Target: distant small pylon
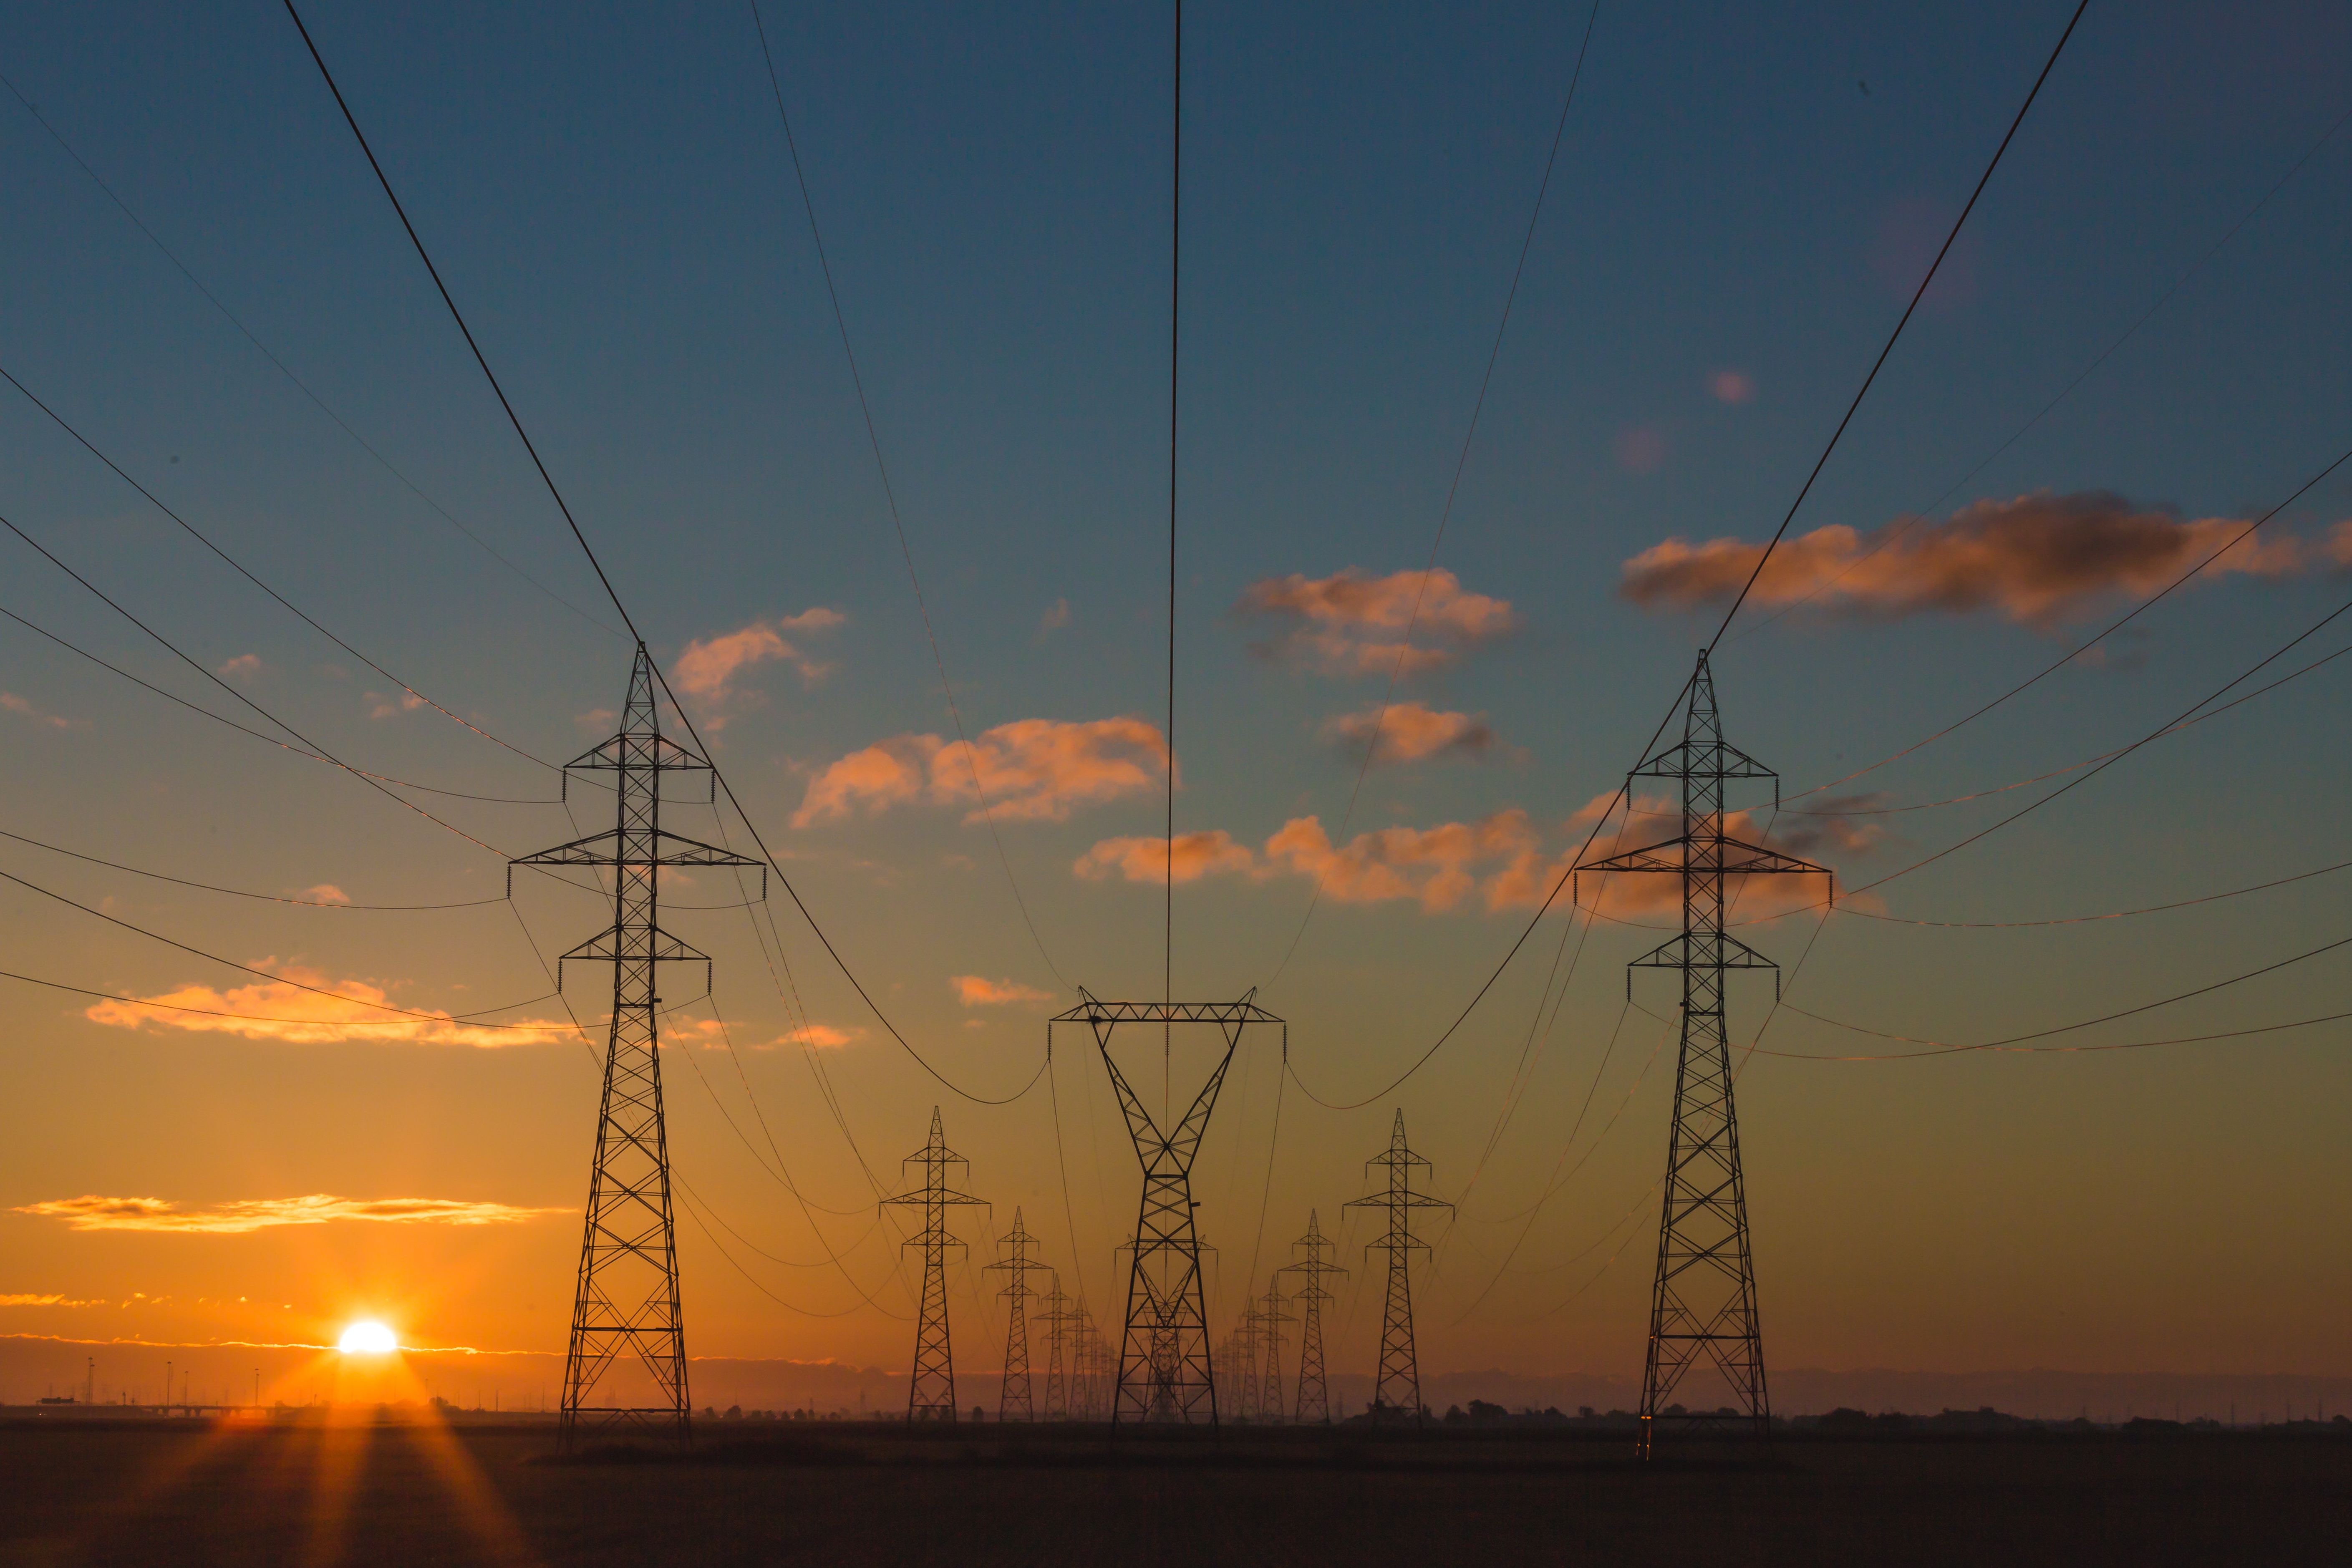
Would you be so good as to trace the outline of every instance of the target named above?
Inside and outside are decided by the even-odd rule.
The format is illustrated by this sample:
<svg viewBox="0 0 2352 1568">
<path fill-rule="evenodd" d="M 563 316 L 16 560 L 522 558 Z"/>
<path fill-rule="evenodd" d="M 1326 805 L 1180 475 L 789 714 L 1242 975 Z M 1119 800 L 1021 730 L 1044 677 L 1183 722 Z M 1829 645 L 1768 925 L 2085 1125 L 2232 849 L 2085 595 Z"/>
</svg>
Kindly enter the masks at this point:
<svg viewBox="0 0 2352 1568">
<path fill-rule="evenodd" d="M 933 1420 L 953 1423 L 958 1419 L 948 1315 L 944 1259 L 947 1249 L 964 1247 L 946 1230 L 946 1210 L 952 1205 L 984 1205 L 984 1201 L 949 1187 L 946 1173 L 950 1164 L 970 1164 L 945 1146 L 940 1113 L 935 1105 L 927 1145 L 902 1163 L 924 1165 L 922 1186 L 881 1200 L 884 1205 L 921 1208 L 923 1215 L 923 1231 L 902 1245 L 924 1249 L 924 1279 L 909 1394 L 908 1422 Z"/>
<path fill-rule="evenodd" d="M 1335 1298 L 1321 1287 L 1325 1275 L 1346 1275 L 1349 1271 L 1325 1256 L 1335 1245 L 1319 1231 L 1319 1215 L 1311 1209 L 1307 1233 L 1293 1244 L 1294 1250 L 1305 1249 L 1306 1256 L 1282 1270 L 1301 1275 L 1304 1284 L 1293 1298 L 1301 1307 L 1301 1357 L 1294 1418 L 1300 1424 L 1328 1424 L 1330 1419 L 1325 1363 L 1321 1308 Z"/>
<path fill-rule="evenodd" d="M 987 1271 L 1007 1271 L 1010 1282 L 1002 1293 L 1009 1300 L 1007 1342 L 1003 1379 L 1001 1386 L 999 1421 L 1034 1422 L 1027 1325 L 1026 1299 L 1036 1294 L 1026 1283 L 1026 1274 L 1039 1266 L 1028 1252 L 1038 1239 L 1025 1231 L 1021 1210 L 1016 1206 L 1014 1226 L 998 1245 L 1011 1249 L 1002 1260 L 986 1266 Z"/>
<path fill-rule="evenodd" d="M 1281 1324 L 1297 1321 L 1283 1311 L 1284 1302 L 1278 1286 L 1280 1273 L 1278 1269 L 1271 1280 L 1259 1314 L 1259 1331 L 1261 1350 L 1261 1392 L 1257 1404 L 1257 1419 L 1267 1424 L 1280 1424 L 1284 1417 L 1284 1395 L 1281 1373 L 1281 1354 L 1284 1340 Z"/>
<path fill-rule="evenodd" d="M 1388 1226 L 1382 1236 L 1367 1243 L 1367 1250 L 1381 1248 L 1388 1253 L 1388 1285 L 1380 1363 L 1372 1410 L 1373 1419 L 1412 1419 L 1417 1426 L 1424 1420 L 1418 1380 L 1408 1261 L 1413 1250 L 1428 1251 L 1427 1244 L 1410 1233 L 1410 1215 L 1416 1209 L 1453 1207 L 1449 1203 L 1411 1190 L 1411 1173 L 1414 1168 L 1430 1169 L 1430 1163 L 1408 1149 L 1401 1108 L 1395 1114 L 1390 1148 L 1366 1163 L 1387 1171 L 1384 1189 L 1348 1204 L 1386 1210 Z"/>
<path fill-rule="evenodd" d="M 1049 1422 L 1073 1418 L 1073 1375 L 1075 1372 L 1071 1330 L 1079 1320 L 1070 1299 L 1061 1289 L 1056 1274 L 1051 1289 L 1044 1294 L 1045 1308 L 1038 1319 L 1046 1325 L 1048 1346 L 1046 1380 L 1043 1418 Z"/>
</svg>

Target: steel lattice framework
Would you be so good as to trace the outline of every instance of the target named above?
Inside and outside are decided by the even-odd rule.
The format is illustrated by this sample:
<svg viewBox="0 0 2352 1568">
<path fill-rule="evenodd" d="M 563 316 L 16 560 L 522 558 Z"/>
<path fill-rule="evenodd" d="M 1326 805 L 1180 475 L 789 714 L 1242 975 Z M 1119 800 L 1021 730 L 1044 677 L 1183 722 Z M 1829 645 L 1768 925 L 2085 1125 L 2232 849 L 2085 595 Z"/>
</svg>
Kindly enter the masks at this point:
<svg viewBox="0 0 2352 1568">
<path fill-rule="evenodd" d="M 1074 1371 L 1070 1329 L 1079 1321 L 1071 1298 L 1061 1289 L 1056 1274 L 1051 1289 L 1041 1296 L 1045 1307 L 1038 1318 L 1047 1328 L 1048 1355 L 1043 1418 L 1048 1422 L 1073 1419 L 1072 1374 Z"/>
<path fill-rule="evenodd" d="M 764 863 L 668 832 L 660 826 L 664 774 L 710 771 L 705 759 L 660 734 L 651 659 L 637 645 L 620 731 L 565 765 L 565 796 L 572 770 L 610 774 L 617 808 L 615 828 L 513 860 L 509 866 L 597 868 L 613 872 L 614 923 L 558 959 L 558 987 L 568 962 L 591 961 L 613 966 L 613 1007 L 595 1147 L 561 1406 L 562 1440 L 568 1447 L 581 1432 L 622 1423 L 691 1438 L 691 1416 L 659 1060 L 656 970 L 661 963 L 700 962 L 709 976 L 708 957 L 659 927 L 658 871 L 667 866 L 761 868 L 765 890 Z M 595 1403 L 614 1362 L 632 1353 L 650 1375 L 659 1403 Z"/>
<path fill-rule="evenodd" d="M 1325 1256 L 1335 1245 L 1319 1231 L 1319 1215 L 1311 1209 L 1307 1234 L 1292 1244 L 1294 1251 L 1303 1249 L 1307 1255 L 1283 1270 L 1302 1275 L 1305 1283 L 1293 1298 L 1301 1307 L 1301 1355 L 1297 1398 L 1293 1406 L 1294 1419 L 1300 1424 L 1330 1424 L 1322 1326 L 1322 1305 L 1335 1298 L 1321 1287 L 1325 1275 L 1347 1275 L 1348 1270 Z"/>
<path fill-rule="evenodd" d="M 1006 1256 L 986 1266 L 986 1271 L 1006 1271 L 1009 1283 L 1002 1293 L 1010 1301 L 1003 1378 L 1001 1385 L 999 1421 L 1035 1422 L 1028 1337 L 1027 1300 L 1039 1294 L 1026 1283 L 1028 1271 L 1043 1267 L 1029 1254 L 1038 1238 L 1024 1230 L 1022 1210 L 1016 1207 L 1013 1227 L 999 1243 L 1000 1248 L 1010 1248 Z M 1049 1415 L 1052 1407 L 1055 1369 L 1049 1362 L 1047 1400 Z"/>
<path fill-rule="evenodd" d="M 1130 1269 L 1129 1301 L 1111 1404 L 1113 1426 L 1124 1421 L 1218 1422 L 1191 1173 L 1207 1123 L 1244 1027 L 1256 1023 L 1287 1029 L 1283 1020 L 1254 1004 L 1255 990 L 1238 1001 L 1223 1003 L 1104 1002 L 1080 988 L 1081 1004 L 1048 1021 L 1048 1054 L 1054 1024 L 1084 1024 L 1090 1026 L 1129 1126 L 1142 1172 L 1143 1185 Z M 1121 1024 L 1214 1025 L 1225 1047 L 1208 1079 L 1173 1129 L 1162 1130 L 1112 1056 L 1113 1034 Z"/>
<path fill-rule="evenodd" d="M 1285 1302 L 1278 1288 L 1280 1270 L 1276 1271 L 1257 1316 L 1261 1361 L 1260 1391 L 1256 1403 L 1255 1418 L 1264 1423 L 1279 1424 L 1284 1420 L 1284 1394 L 1281 1372 L 1281 1357 L 1284 1342 L 1282 1324 L 1297 1321 L 1283 1310 Z"/>
<path fill-rule="evenodd" d="M 1702 649 L 1689 689 L 1684 737 L 1640 763 L 1633 776 L 1679 780 L 1684 832 L 1675 838 L 1580 865 L 1577 873 L 1664 873 L 1681 877 L 1685 921 L 1682 932 L 1629 966 L 1633 967 L 1672 968 L 1682 973 L 1681 1037 L 1640 1421 L 1640 1453 L 1651 1456 L 1661 1419 L 1692 1423 L 1722 1419 L 1721 1413 L 1688 1412 L 1665 1402 L 1702 1358 L 1715 1364 L 1732 1391 L 1731 1418 L 1750 1422 L 1759 1436 L 1769 1434 L 1769 1408 L 1735 1110 L 1726 1015 L 1726 974 L 1733 969 L 1772 969 L 1778 965 L 1724 931 L 1727 886 L 1732 879 L 1761 875 L 1830 874 L 1824 867 L 1732 837 L 1724 829 L 1726 781 L 1773 779 L 1778 775 L 1724 742 L 1707 654 Z"/>
<path fill-rule="evenodd" d="M 948 1167 L 970 1163 L 945 1146 L 940 1112 L 935 1105 L 926 1146 L 902 1161 L 902 1165 L 920 1163 L 924 1170 L 921 1186 L 882 1199 L 882 1205 L 920 1208 L 924 1219 L 922 1231 L 901 1245 L 924 1251 L 924 1275 L 912 1369 L 908 1418 L 910 1423 L 929 1420 L 953 1423 L 958 1419 L 946 1289 L 945 1256 L 949 1249 L 965 1247 L 947 1230 L 947 1210 L 952 1206 L 985 1205 L 985 1202 L 948 1185 Z"/>
<path fill-rule="evenodd" d="M 1411 1418 L 1417 1426 L 1423 1422 L 1410 1289 L 1409 1259 L 1413 1250 L 1429 1251 L 1427 1244 L 1411 1233 L 1410 1216 L 1415 1210 L 1454 1207 L 1450 1203 L 1411 1189 L 1413 1169 L 1432 1170 L 1429 1161 L 1412 1152 L 1407 1145 L 1402 1109 L 1395 1112 L 1390 1148 L 1367 1163 L 1367 1169 L 1381 1168 L 1387 1172 L 1384 1189 L 1343 1205 L 1386 1210 L 1387 1231 L 1366 1245 L 1366 1251 L 1379 1249 L 1387 1252 L 1387 1295 L 1378 1376 L 1371 1415 L 1375 1421 Z"/>
</svg>

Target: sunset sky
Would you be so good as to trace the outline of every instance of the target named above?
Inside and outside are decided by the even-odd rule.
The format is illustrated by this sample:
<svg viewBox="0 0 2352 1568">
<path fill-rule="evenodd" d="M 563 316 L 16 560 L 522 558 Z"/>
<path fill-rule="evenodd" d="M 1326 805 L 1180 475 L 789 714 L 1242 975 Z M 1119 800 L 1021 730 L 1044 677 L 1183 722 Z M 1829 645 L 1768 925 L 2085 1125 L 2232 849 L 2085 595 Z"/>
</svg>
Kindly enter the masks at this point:
<svg viewBox="0 0 2352 1568">
<path fill-rule="evenodd" d="M 1674 1063 L 1672 977 L 1622 968 L 1675 918 L 1668 888 L 1612 885 L 1596 923 L 1561 897 L 1469 1018 L 1426 1053 L 1514 944 L 1794 499 L 2036 75 L 2073 6 L 1602 6 L 1458 492 L 1436 537 L 1587 19 L 1583 6 L 1187 9 L 1175 799 L 1174 987 L 1182 997 L 1257 1000 L 1289 1022 L 1244 1040 L 1195 1173 L 1222 1330 L 1318 1213 L 1353 1273 L 1331 1326 L 1334 1370 L 1367 1370 L 1377 1352 L 1379 1260 L 1342 1206 L 1401 1108 L 1436 1193 L 1460 1205 L 1416 1284 L 1424 1369 L 1632 1374 L 1641 1364 Z M 918 1263 L 877 1208 L 935 1105 L 981 1198 L 952 1305 L 961 1365 L 999 1365 L 1004 1313 L 980 1273 L 1018 1209 L 1065 1286 L 1113 1319 L 1138 1172 L 1097 1053 L 1045 1019 L 1077 999 L 1158 996 L 1166 707 L 1169 91 L 1166 15 L 1150 7 L 782 6 L 762 14 L 968 752 L 900 552 L 747 9 L 316 4 L 305 17 L 542 457 L 782 868 L 835 949 L 951 1088 L 911 1057 L 860 999 L 779 884 L 762 912 L 730 876 L 695 872 L 665 886 L 668 923 L 716 961 L 664 977 L 688 1347 L 695 1355 L 905 1369 Z M 2348 937 L 2348 665 L 2330 663 L 2090 773 L 2310 627 L 2352 594 L 2352 463 L 2124 629 L 1946 734 L 2226 543 L 2352 447 L 2352 17 L 2339 5 L 2092 5 L 1895 351 L 1714 660 L 1729 738 L 1778 770 L 1742 829 L 1835 868 L 1840 912 L 1816 887 L 1742 895 L 1743 936 L 1784 968 L 1734 980 L 1743 1146 L 1768 1360 L 1776 1367 L 2352 1374 L 2352 947 L 2091 1028 L 2042 1034 L 2232 978 Z M 574 1032 L 541 963 L 610 917 L 504 859 L 610 825 L 593 789 L 557 801 L 558 763 L 608 733 L 632 650 L 290 26 L 275 5 L 18 7 L 0 17 L 0 514 L 121 607 L 0 531 L 0 982 L 15 1115 L 0 1142 L 0 1335 L 215 1346 L 328 1343 L 368 1317 L 407 1345 L 559 1352 L 564 1342 L 610 991 L 569 974 Z M 276 603 L 74 441 L 33 397 L 346 647 Z M 2352 646 L 2351 615 L 2272 662 L 2231 700 Z M 741 823 L 680 805 L 678 831 L 744 841 Z M 383 787 L 294 752 L 258 709 Z M 1600 846 L 1668 837 L 1671 824 L 1620 814 Z M 1911 871 L 2048 792 L 2048 806 Z M 1181 1040 L 1180 1097 L 1213 1061 Z M 1157 1092 L 1159 1045 L 1120 1058 Z"/>
</svg>

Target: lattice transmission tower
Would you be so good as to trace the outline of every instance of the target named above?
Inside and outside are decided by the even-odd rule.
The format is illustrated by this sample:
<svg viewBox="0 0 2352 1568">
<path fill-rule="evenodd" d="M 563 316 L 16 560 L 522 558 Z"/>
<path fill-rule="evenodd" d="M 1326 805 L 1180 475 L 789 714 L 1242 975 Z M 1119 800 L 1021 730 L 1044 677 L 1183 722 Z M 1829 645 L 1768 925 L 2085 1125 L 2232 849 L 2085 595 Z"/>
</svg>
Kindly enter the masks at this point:
<svg viewBox="0 0 2352 1568">
<path fill-rule="evenodd" d="M 1047 1365 L 1043 1417 L 1047 1422 L 1072 1419 L 1073 1343 L 1070 1331 L 1079 1320 L 1072 1300 L 1061 1288 L 1055 1273 L 1051 1289 L 1042 1295 L 1045 1309 L 1037 1316 L 1047 1331 Z"/>
<path fill-rule="evenodd" d="M 1229 1342 L 1232 1348 L 1229 1363 L 1238 1374 L 1231 1415 L 1238 1421 L 1252 1422 L 1257 1418 L 1260 1390 L 1258 1368 L 1263 1334 L 1260 1300 L 1251 1296 L 1246 1301 Z"/>
<path fill-rule="evenodd" d="M 1830 874 L 1826 868 L 1729 836 L 1724 824 L 1727 781 L 1773 779 L 1777 806 L 1778 775 L 1724 742 L 1707 656 L 1702 649 L 1688 693 L 1684 737 L 1640 763 L 1632 777 L 1671 778 L 1680 784 L 1683 832 L 1674 838 L 1581 865 L 1576 873 L 1663 873 L 1682 879 L 1683 932 L 1636 961 L 1630 967 L 1676 968 L 1682 974 L 1681 1037 L 1640 1419 L 1639 1452 L 1651 1457 L 1660 1420 L 1694 1423 L 1727 1417 L 1750 1422 L 1758 1436 L 1769 1436 L 1770 1416 L 1735 1111 L 1726 1015 L 1726 974 L 1734 969 L 1772 969 L 1778 985 L 1778 966 L 1723 930 L 1727 882 L 1755 875 Z M 1716 1366 L 1736 1404 L 1700 1413 L 1665 1403 L 1702 1359 Z"/>
<path fill-rule="evenodd" d="M 1294 1252 L 1304 1250 L 1306 1256 L 1287 1266 L 1284 1271 L 1299 1274 L 1305 1283 L 1293 1298 L 1301 1308 L 1301 1353 L 1297 1398 L 1293 1406 L 1294 1418 L 1300 1424 L 1330 1422 L 1322 1324 L 1322 1306 L 1335 1298 L 1321 1287 L 1326 1275 L 1346 1275 L 1349 1271 L 1326 1256 L 1335 1245 L 1319 1232 L 1319 1215 L 1311 1209 L 1307 1234 L 1292 1244 Z"/>
<path fill-rule="evenodd" d="M 1102 1002 L 1081 987 L 1081 1004 L 1048 1022 L 1048 1052 L 1054 1024 L 1084 1023 L 1091 1028 L 1129 1126 L 1142 1172 L 1143 1185 L 1130 1270 L 1128 1305 L 1111 1399 L 1111 1421 L 1217 1422 L 1217 1408 L 1191 1173 L 1211 1113 L 1244 1027 L 1254 1023 L 1284 1026 L 1281 1019 L 1254 1004 L 1255 991 L 1233 1003 Z M 1111 1041 L 1119 1024 L 1159 1024 L 1171 1036 L 1174 1026 L 1214 1025 L 1225 1046 L 1206 1082 L 1172 1129 L 1162 1130 L 1112 1056 Z M 1174 1115 L 1172 1095 L 1163 1112 Z"/>
<path fill-rule="evenodd" d="M 1410 1419 L 1418 1425 L 1424 1421 L 1418 1381 L 1409 1267 L 1412 1252 L 1430 1250 L 1426 1243 L 1411 1234 L 1411 1215 L 1418 1209 L 1452 1209 L 1451 1204 L 1412 1189 L 1412 1171 L 1432 1169 L 1430 1162 L 1409 1150 L 1401 1108 L 1395 1113 L 1390 1148 L 1366 1163 L 1387 1173 L 1382 1189 L 1344 1205 L 1386 1210 L 1388 1226 L 1383 1235 L 1367 1243 L 1367 1250 L 1381 1249 L 1387 1253 L 1387 1293 L 1379 1369 L 1371 1415 L 1374 1421 Z"/>
<path fill-rule="evenodd" d="M 902 1165 L 919 1163 L 925 1168 L 921 1186 L 880 1200 L 884 1204 L 921 1209 L 923 1230 L 901 1245 L 923 1249 L 924 1276 L 917 1329 L 908 1419 L 910 1423 L 929 1420 L 953 1423 L 958 1419 L 946 1288 L 945 1253 L 965 1247 L 947 1230 L 947 1211 L 953 1206 L 985 1205 L 985 1202 L 949 1185 L 948 1167 L 970 1163 L 946 1147 L 940 1110 L 935 1105 L 927 1146 L 903 1160 Z"/>
<path fill-rule="evenodd" d="M 1284 1420 L 1284 1392 L 1281 1367 L 1284 1339 L 1282 1325 L 1297 1320 L 1283 1310 L 1285 1303 L 1278 1288 L 1280 1270 L 1276 1272 L 1263 1300 L 1258 1318 L 1261 1365 L 1255 1418 L 1263 1423 L 1278 1424 Z"/>
<path fill-rule="evenodd" d="M 662 963 L 702 963 L 709 991 L 709 957 L 660 928 L 657 874 L 670 866 L 761 868 L 765 891 L 765 863 L 671 833 L 661 826 L 662 779 L 667 774 L 710 771 L 707 760 L 660 733 L 652 662 L 642 642 L 636 647 L 620 731 L 564 765 L 564 795 L 573 770 L 609 776 L 617 809 L 614 828 L 513 860 L 511 866 L 593 868 L 612 872 L 613 924 L 558 959 L 558 990 L 567 963 L 586 961 L 613 967 L 613 1005 L 590 1186 L 560 1410 L 562 1442 L 568 1448 L 582 1433 L 621 1423 L 691 1439 L 691 1413 L 659 1059 L 657 970 Z M 646 1379 L 614 1372 L 633 1357 Z"/>
<path fill-rule="evenodd" d="M 1024 1230 L 1021 1208 L 1016 1207 L 1013 1227 L 999 1243 L 1000 1247 L 1011 1249 L 998 1261 L 986 1265 L 986 1271 L 1005 1271 L 1009 1281 L 1002 1294 L 1010 1301 L 1003 1378 L 1001 1385 L 999 1421 L 1035 1422 L 1029 1348 L 1026 1301 L 1037 1293 L 1026 1284 L 1029 1271 L 1042 1267 L 1029 1254 L 1038 1238 Z M 1050 1411 L 1053 1374 L 1049 1365 L 1048 1405 Z"/>
</svg>

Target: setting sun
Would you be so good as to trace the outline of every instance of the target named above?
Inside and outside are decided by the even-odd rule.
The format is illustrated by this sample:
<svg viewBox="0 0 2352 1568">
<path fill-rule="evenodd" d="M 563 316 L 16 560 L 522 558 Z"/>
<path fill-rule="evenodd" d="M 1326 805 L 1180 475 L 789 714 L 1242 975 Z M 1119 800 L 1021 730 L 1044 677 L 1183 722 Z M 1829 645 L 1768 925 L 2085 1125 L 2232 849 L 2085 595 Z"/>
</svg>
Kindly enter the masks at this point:
<svg viewBox="0 0 2352 1568">
<path fill-rule="evenodd" d="M 339 1342 L 338 1349 L 346 1353 L 378 1354 L 392 1352 L 398 1348 L 395 1337 L 390 1329 L 376 1321 L 363 1321 L 351 1324 L 343 1332 Z"/>
</svg>

